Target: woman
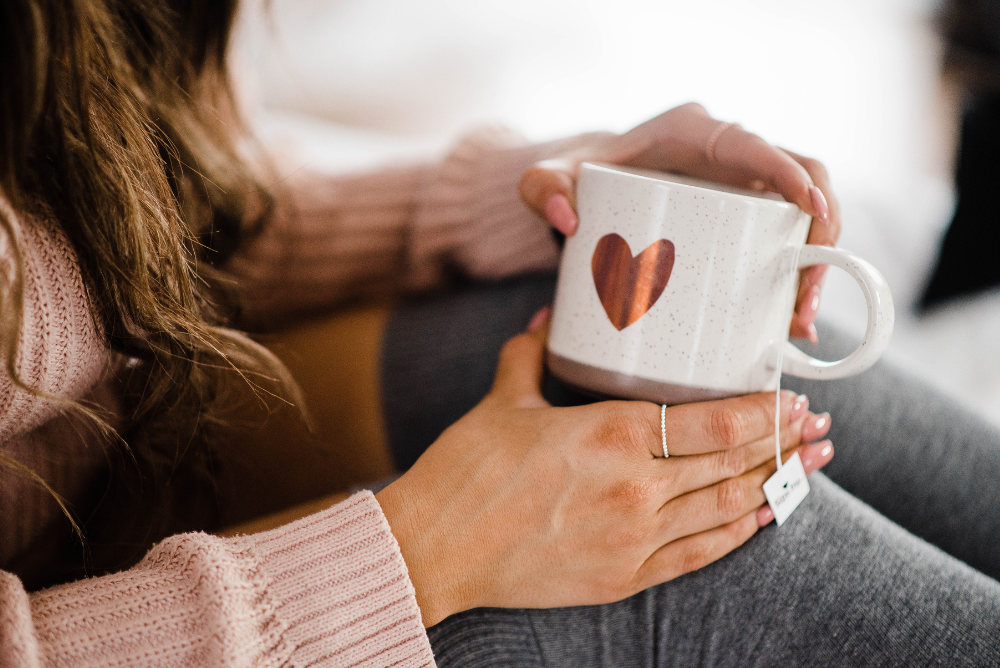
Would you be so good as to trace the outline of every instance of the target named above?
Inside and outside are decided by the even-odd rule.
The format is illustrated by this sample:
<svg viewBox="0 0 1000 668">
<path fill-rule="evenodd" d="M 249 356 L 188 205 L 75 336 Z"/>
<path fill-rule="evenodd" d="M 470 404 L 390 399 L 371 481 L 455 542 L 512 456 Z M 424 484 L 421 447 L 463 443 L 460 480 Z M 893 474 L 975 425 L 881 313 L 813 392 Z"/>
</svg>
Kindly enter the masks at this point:
<svg viewBox="0 0 1000 668">
<path fill-rule="evenodd" d="M 236 482 L 223 445 L 246 389 L 298 398 L 280 363 L 229 325 L 261 330 L 350 297 L 440 285 L 452 274 L 491 279 L 552 269 L 558 248 L 532 207 L 564 234 L 573 233 L 573 166 L 585 158 L 672 170 L 780 192 L 815 217 L 810 242 L 834 243 L 838 212 L 821 166 L 712 119 L 696 104 L 675 109 L 621 136 L 591 135 L 534 147 L 495 133 L 466 138 L 444 161 L 348 177 L 301 170 L 272 187 L 263 156 L 248 158 L 225 81 L 225 51 L 235 3 L 11 0 L 0 8 L 3 240 L 2 502 L 0 506 L 0 658 L 9 665 L 282 665 L 761 664 L 997 663 L 1000 597 L 996 494 L 1000 473 L 1000 437 L 966 413 L 888 369 L 836 387 L 809 387 L 845 422 L 836 479 L 893 518 L 953 553 L 950 557 L 889 521 L 822 476 L 813 476 L 813 494 L 780 531 L 755 532 L 769 520 L 760 486 L 772 471 L 772 394 L 669 408 L 670 459 L 657 458 L 659 409 L 642 401 L 551 407 L 541 392 L 545 310 L 503 348 L 492 390 L 476 397 L 504 329 L 518 330 L 551 294 L 551 277 L 522 279 L 399 307 L 387 324 L 383 403 L 393 454 L 404 463 L 429 443 L 406 422 L 418 410 L 434 442 L 404 475 L 374 496 L 369 491 L 269 531 L 227 538 L 203 534 L 236 516 L 225 504 Z M 830 461 L 829 416 L 812 414 L 805 396 L 785 392 L 781 440 L 814 470 Z M 820 271 L 805 274 L 791 333 L 812 336 Z M 449 427 L 449 412 L 469 400 L 477 406 Z M 575 399 L 550 388 L 545 396 L 568 405 Z"/>
</svg>

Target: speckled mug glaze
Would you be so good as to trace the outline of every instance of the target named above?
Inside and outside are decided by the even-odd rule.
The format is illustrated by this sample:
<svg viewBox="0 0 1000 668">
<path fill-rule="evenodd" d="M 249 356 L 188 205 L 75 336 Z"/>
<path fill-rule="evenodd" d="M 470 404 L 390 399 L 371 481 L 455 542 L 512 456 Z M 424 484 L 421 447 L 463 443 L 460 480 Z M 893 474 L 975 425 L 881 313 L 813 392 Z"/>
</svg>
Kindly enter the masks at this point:
<svg viewBox="0 0 1000 668">
<path fill-rule="evenodd" d="M 809 378 L 839 378 L 859 373 L 872 365 L 884 351 L 891 336 L 894 318 L 891 294 L 882 275 L 867 262 L 842 249 L 805 245 L 811 217 L 782 199 L 671 174 L 586 163 L 581 167 L 577 188 L 578 231 L 566 241 L 560 267 L 547 355 L 550 372 L 569 384 L 594 394 L 675 404 L 776 389 L 779 382 L 778 359 L 784 372 Z M 787 342 L 798 278 L 797 268 L 822 263 L 840 266 L 859 282 L 868 304 L 868 329 L 859 347 L 845 359 L 835 362 L 816 361 Z"/>
</svg>

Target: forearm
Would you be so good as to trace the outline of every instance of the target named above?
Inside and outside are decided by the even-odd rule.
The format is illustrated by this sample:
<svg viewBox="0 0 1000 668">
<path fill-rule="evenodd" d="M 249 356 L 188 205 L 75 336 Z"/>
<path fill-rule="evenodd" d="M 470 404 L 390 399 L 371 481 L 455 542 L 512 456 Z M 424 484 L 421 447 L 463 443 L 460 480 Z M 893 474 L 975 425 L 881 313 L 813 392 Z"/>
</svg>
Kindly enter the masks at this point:
<svg viewBox="0 0 1000 668">
<path fill-rule="evenodd" d="M 405 288 L 408 278 L 406 251 L 410 226 L 424 182 L 432 178 L 433 166 L 419 165 L 364 174 L 328 174 L 305 167 L 292 174 L 276 188 L 276 210 L 260 235 L 249 242 L 226 268 L 238 278 L 242 325 L 255 329 L 272 328 L 291 316 L 319 310 L 354 297 L 391 294 Z"/>
<path fill-rule="evenodd" d="M 591 140 L 589 135 L 533 146 L 513 133 L 492 129 L 467 136 L 441 161 L 349 175 L 285 166 L 291 174 L 276 187 L 277 211 L 261 236 L 249 243 L 228 267 L 239 281 L 243 305 L 243 325 L 256 329 L 276 326 L 289 316 L 325 308 L 350 298 L 441 286 L 453 272 L 489 281 L 521 273 L 555 268 L 559 252 L 548 225 L 521 201 L 517 185 L 524 171 L 535 162 Z"/>
</svg>

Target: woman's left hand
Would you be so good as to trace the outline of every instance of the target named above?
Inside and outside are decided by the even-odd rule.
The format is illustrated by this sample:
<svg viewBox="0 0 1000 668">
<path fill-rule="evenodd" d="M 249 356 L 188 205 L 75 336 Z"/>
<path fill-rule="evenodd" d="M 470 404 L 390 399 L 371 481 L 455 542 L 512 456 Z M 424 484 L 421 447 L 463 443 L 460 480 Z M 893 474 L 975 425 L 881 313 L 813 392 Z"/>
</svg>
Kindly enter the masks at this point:
<svg viewBox="0 0 1000 668">
<path fill-rule="evenodd" d="M 526 203 L 549 220 L 554 227 L 565 234 L 572 235 L 576 228 L 574 185 L 580 164 L 585 161 L 596 161 L 680 173 L 712 181 L 755 190 L 776 192 L 815 218 L 808 239 L 809 244 L 834 245 L 840 233 L 839 207 L 831 189 L 826 170 L 820 162 L 771 145 L 737 125 L 726 125 L 710 116 L 700 104 L 689 103 L 670 110 L 622 135 L 595 135 L 595 140 L 584 147 L 536 164 L 525 172 L 520 182 L 520 192 Z M 817 339 L 814 324 L 825 265 L 803 269 L 790 334 L 794 337 L 807 337 L 815 343 Z"/>
</svg>

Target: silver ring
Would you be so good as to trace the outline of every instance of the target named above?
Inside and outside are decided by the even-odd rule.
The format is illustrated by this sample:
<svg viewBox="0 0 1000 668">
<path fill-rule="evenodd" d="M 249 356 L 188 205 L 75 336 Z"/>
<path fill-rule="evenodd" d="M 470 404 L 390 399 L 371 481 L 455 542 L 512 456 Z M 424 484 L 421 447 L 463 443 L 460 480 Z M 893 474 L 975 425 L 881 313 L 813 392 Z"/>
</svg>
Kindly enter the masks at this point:
<svg viewBox="0 0 1000 668">
<path fill-rule="evenodd" d="M 668 450 L 666 437 L 665 418 L 666 404 L 661 405 L 661 429 L 662 445 L 663 457 L 667 458 L 670 456 Z"/>
<path fill-rule="evenodd" d="M 706 141 L 705 154 L 710 163 L 718 163 L 715 153 L 715 147 L 718 140 L 727 130 L 735 126 L 738 127 L 738 124 L 727 122 L 720 122 L 715 128 Z"/>
</svg>

